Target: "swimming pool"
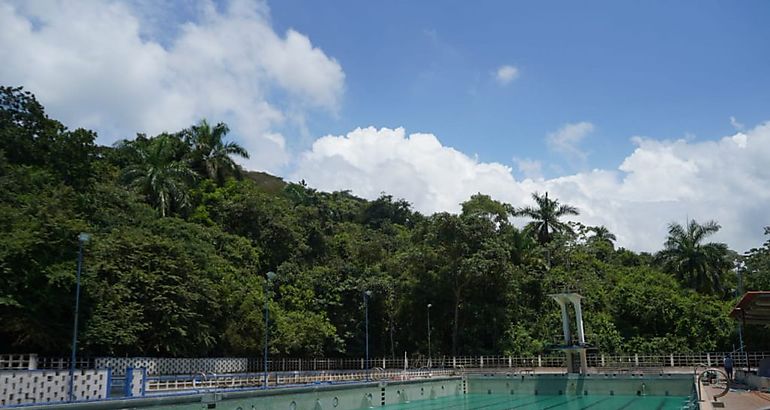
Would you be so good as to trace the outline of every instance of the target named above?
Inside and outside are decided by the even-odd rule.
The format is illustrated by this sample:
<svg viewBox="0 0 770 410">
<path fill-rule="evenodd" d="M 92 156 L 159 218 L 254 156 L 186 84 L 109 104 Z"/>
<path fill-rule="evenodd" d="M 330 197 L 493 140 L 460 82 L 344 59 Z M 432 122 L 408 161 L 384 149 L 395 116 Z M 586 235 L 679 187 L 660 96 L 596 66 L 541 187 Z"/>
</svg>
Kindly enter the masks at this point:
<svg viewBox="0 0 770 410">
<path fill-rule="evenodd" d="M 388 405 L 380 408 L 384 410 L 437 410 L 441 409 L 462 410 L 497 410 L 510 409 L 533 410 L 559 409 L 624 410 L 680 410 L 686 407 L 689 401 L 689 397 L 669 396 L 597 396 L 522 395 L 488 394 L 469 393 L 464 395 L 439 398 L 432 400 L 421 400 L 408 403 Z"/>
<path fill-rule="evenodd" d="M 262 389 L 237 389 L 148 396 L 136 399 L 78 403 L 77 409 L 132 409 L 177 410 L 352 410 L 378 408 L 390 410 L 442 410 L 492 410 L 511 409 L 534 410 L 556 409 L 629 410 L 637 409 L 676 410 L 690 408 L 694 391 L 693 375 L 658 374 L 654 375 L 604 374 L 581 375 L 551 374 L 526 375 L 514 374 L 470 374 L 472 375 L 401 381 L 387 381 L 341 384 L 321 384 L 288 388 Z M 66 405 L 40 406 L 40 408 L 71 408 Z"/>
<path fill-rule="evenodd" d="M 487 410 L 510 409 L 537 410 L 556 409 L 628 410 L 634 409 L 677 410 L 688 407 L 694 396 L 694 381 L 692 375 L 659 374 L 655 375 L 634 374 L 544 375 L 488 375 L 468 375 L 465 380 L 467 395 L 436 400 L 434 405 L 423 403 L 413 403 L 418 407 L 383 407 L 395 409 L 449 409 L 458 410 L 483 409 Z"/>
</svg>

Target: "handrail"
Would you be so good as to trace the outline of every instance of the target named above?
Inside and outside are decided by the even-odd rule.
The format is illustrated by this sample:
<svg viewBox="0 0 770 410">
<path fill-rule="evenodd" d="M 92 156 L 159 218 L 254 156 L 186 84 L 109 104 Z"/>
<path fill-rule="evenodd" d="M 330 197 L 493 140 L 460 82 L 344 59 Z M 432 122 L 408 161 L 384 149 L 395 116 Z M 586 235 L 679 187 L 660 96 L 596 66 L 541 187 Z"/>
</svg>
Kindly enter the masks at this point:
<svg viewBox="0 0 770 410">
<path fill-rule="evenodd" d="M 368 380 L 367 377 L 377 380 L 404 380 L 420 378 L 429 378 L 439 376 L 450 376 L 457 373 L 451 369 L 389 370 L 378 368 L 370 371 L 326 372 L 315 372 L 307 374 L 301 374 L 297 372 L 273 373 L 277 376 L 276 385 L 300 385 L 324 383 L 335 383 L 353 381 Z M 202 373 L 197 375 L 178 378 L 152 377 L 147 380 L 146 391 L 155 392 L 192 389 L 209 391 L 224 388 L 236 389 L 259 385 L 262 381 L 261 374 L 257 373 L 237 374 L 225 374 L 219 375 Z"/>
<path fill-rule="evenodd" d="M 708 373 L 713 371 L 714 372 L 720 373 L 724 376 L 725 380 L 725 389 L 720 393 L 712 397 L 715 401 L 720 398 L 726 395 L 729 391 L 730 381 L 726 373 L 720 369 L 716 368 L 710 368 L 700 372 L 702 373 L 698 376 L 697 383 L 698 387 L 697 391 L 698 395 L 698 402 L 704 402 L 701 389 L 702 389 L 701 381 L 703 376 Z"/>
<path fill-rule="evenodd" d="M 711 367 L 706 364 L 702 363 L 699 363 L 695 365 L 693 376 L 697 376 L 698 372 L 698 370 L 700 367 L 707 368 Z"/>
<path fill-rule="evenodd" d="M 193 374 L 198 371 L 226 373 L 263 371 L 261 363 L 251 358 L 197 358 L 98 357 L 84 361 L 78 359 L 78 368 L 112 368 L 114 377 L 123 375 L 127 367 L 146 367 L 148 375 Z M 678 353 L 674 352 L 646 353 L 607 353 L 591 352 L 587 354 L 588 367 L 612 367 L 616 365 L 629 365 L 640 368 L 659 367 L 685 367 L 690 368 L 697 364 L 704 363 L 713 366 L 721 366 L 721 358 L 731 352 L 720 351 Z M 528 366 L 535 367 L 565 367 L 564 355 L 554 352 L 545 352 L 531 356 L 495 355 L 473 356 L 457 356 L 435 355 L 430 358 L 434 365 L 440 361 L 447 367 L 462 365 L 466 368 L 495 368 Z M 270 371 L 302 371 L 349 370 L 362 368 L 360 358 L 279 358 L 271 361 Z M 770 351 L 760 352 L 749 352 L 744 350 L 732 354 L 736 368 L 753 367 L 764 357 L 770 357 Z M 370 359 L 363 368 L 382 367 L 386 369 L 404 369 L 405 358 L 381 357 Z M 69 359 L 61 358 L 38 357 L 36 365 L 38 369 L 59 369 L 68 367 Z M 420 367 L 426 364 L 424 355 L 420 361 L 417 355 L 412 355 L 408 361 L 413 366 Z M 24 365 L 18 363 L 8 364 L 7 355 L 0 355 L 0 366 L 16 368 Z"/>
<path fill-rule="evenodd" d="M 198 375 L 202 376 L 202 380 L 203 382 L 207 381 L 207 376 L 205 372 L 199 372 Z M 196 388 L 196 385 L 197 375 L 196 375 L 192 377 L 192 382 L 193 388 Z"/>
</svg>

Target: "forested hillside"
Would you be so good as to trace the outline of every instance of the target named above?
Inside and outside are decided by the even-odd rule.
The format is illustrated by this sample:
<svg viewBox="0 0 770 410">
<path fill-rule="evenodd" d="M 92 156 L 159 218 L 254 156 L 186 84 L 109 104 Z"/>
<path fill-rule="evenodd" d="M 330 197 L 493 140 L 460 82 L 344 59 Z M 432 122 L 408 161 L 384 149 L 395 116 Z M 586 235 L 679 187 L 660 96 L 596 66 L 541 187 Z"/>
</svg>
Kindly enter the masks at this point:
<svg viewBox="0 0 770 410">
<path fill-rule="evenodd" d="M 110 147 L 95 145 L 95 132 L 69 129 L 47 115 L 34 97 L 19 88 L 0 87 L 0 310 L 0 351 L 64 355 L 70 347 L 79 232 L 93 234 L 85 249 L 81 312 L 80 350 L 83 354 L 190 356 L 213 355 L 259 355 L 264 337 L 263 309 L 267 271 L 277 273 L 271 292 L 271 352 L 286 356 L 362 356 L 364 344 L 362 291 L 372 291 L 369 308 L 372 356 L 400 356 L 405 351 L 427 353 L 427 305 L 431 303 L 432 347 L 434 354 L 532 354 L 555 342 L 561 330 L 559 309 L 547 294 L 566 288 L 579 289 L 585 298 L 584 310 L 589 341 L 606 352 L 731 350 L 737 343 L 737 325 L 726 316 L 735 300 L 738 266 L 746 289 L 770 289 L 770 241 L 742 255 L 708 239 L 720 226 L 708 221 L 673 221 L 658 253 L 648 254 L 615 247 L 613 234 L 606 229 L 569 222 L 580 211 L 543 193 L 534 193 L 535 206 L 502 203 L 479 192 L 462 204 L 462 214 L 423 215 L 412 210 L 408 202 L 385 195 L 371 202 L 344 192 L 327 193 L 261 173 L 241 171 L 235 162 L 249 153 L 229 140 L 227 126 L 203 121 L 179 132 L 152 136 L 139 135 Z M 750 349 L 770 348 L 767 329 L 753 328 L 747 342 Z M 511 222 L 517 220 L 530 222 L 526 229 L 517 229 Z"/>
</svg>

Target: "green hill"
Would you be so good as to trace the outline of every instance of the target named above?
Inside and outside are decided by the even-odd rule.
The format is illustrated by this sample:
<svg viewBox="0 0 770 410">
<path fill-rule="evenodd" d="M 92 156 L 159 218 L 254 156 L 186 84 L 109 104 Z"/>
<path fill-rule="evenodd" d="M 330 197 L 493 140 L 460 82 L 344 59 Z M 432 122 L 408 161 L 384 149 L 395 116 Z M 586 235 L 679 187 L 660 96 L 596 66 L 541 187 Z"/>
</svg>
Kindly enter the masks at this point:
<svg viewBox="0 0 770 410">
<path fill-rule="evenodd" d="M 109 148 L 94 145 L 96 134 L 84 129 L 70 130 L 48 116 L 34 97 L 17 88 L 0 87 L 0 275 L 0 344 L 5 351 L 61 355 L 69 351 L 79 232 L 92 234 L 84 249 L 79 346 L 86 355 L 260 355 L 265 333 L 262 306 L 270 297 L 270 350 L 282 356 L 362 356 L 364 344 L 363 291 L 371 291 L 369 314 L 372 356 L 401 356 L 404 352 L 427 353 L 427 304 L 431 304 L 432 351 L 435 355 L 532 354 L 540 352 L 561 333 L 560 312 L 548 292 L 575 287 L 583 294 L 588 341 L 606 353 L 732 350 L 737 341 L 736 324 L 726 317 L 735 297 L 734 263 L 739 257 L 747 290 L 770 285 L 770 241 L 743 256 L 708 241 L 708 234 L 719 227 L 706 223 L 671 226 L 670 238 L 655 255 L 617 248 L 609 230 L 573 223 L 557 199 L 538 194 L 535 209 L 500 202 L 480 193 L 467 199 L 460 214 L 421 215 L 406 202 L 387 195 L 368 201 L 345 192 L 323 192 L 261 172 L 246 171 L 240 180 L 235 162 L 240 148 L 227 140 L 226 127 L 201 122 L 177 133 L 138 137 Z M 747 331 L 747 345 L 752 349 L 770 348 L 767 329 Z M 525 214 L 531 222 L 527 229 L 516 229 L 510 220 Z M 266 273 L 277 273 L 267 294 Z"/>
</svg>

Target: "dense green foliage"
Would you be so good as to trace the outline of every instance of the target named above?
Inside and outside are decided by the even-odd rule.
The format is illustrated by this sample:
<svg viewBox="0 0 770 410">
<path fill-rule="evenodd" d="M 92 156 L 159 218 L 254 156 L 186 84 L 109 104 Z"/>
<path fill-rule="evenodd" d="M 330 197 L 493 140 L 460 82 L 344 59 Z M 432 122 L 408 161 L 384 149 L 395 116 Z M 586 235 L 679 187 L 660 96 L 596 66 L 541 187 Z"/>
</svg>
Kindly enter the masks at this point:
<svg viewBox="0 0 770 410">
<path fill-rule="evenodd" d="M 80 346 L 83 353 L 126 355 L 259 355 L 264 335 L 265 274 L 270 271 L 278 273 L 271 292 L 271 351 L 284 356 L 361 356 L 364 344 L 362 291 L 372 290 L 369 308 L 372 356 L 427 353 L 427 304 L 431 303 L 432 345 L 434 354 L 533 354 L 557 340 L 561 331 L 559 310 L 547 294 L 566 288 L 579 289 L 585 298 L 586 329 L 590 342 L 607 352 L 730 350 L 737 341 L 735 323 L 727 318 L 738 285 L 732 263 L 738 261 L 747 288 L 770 288 L 770 241 L 740 257 L 719 244 L 703 243 L 716 224 L 673 225 L 663 251 L 655 255 L 614 248 L 615 236 L 604 227 L 587 227 L 567 220 L 579 210 L 543 195 L 535 195 L 536 207 L 505 204 L 480 193 L 466 200 L 460 214 L 440 213 L 428 216 L 413 211 L 408 203 L 386 195 L 369 202 L 345 192 L 326 193 L 260 173 L 240 171 L 231 157 L 248 155 L 241 147 L 225 141 L 227 126 L 202 122 L 179 133 L 137 138 L 108 147 L 94 145 L 95 133 L 80 129 L 72 131 L 47 116 L 35 98 L 17 88 L 0 87 L 0 240 L 0 350 L 61 354 L 69 350 L 79 231 L 94 235 L 85 248 Z M 749 337 L 750 348 L 767 348 L 768 337 Z M 510 222 L 522 215 L 532 218 L 527 228 L 520 230 Z"/>
</svg>

